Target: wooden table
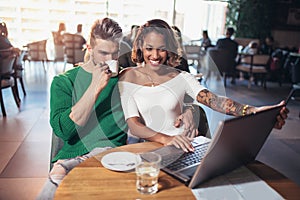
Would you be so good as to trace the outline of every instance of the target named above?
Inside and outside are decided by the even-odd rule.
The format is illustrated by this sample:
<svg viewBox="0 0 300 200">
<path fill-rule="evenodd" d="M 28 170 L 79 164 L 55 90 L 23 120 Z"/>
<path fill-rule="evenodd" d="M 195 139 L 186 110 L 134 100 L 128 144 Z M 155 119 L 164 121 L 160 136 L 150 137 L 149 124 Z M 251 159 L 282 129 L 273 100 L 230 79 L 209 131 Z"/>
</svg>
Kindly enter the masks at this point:
<svg viewBox="0 0 300 200">
<path fill-rule="evenodd" d="M 115 172 L 104 168 L 100 162 L 101 158 L 108 153 L 115 151 L 127 151 L 136 153 L 148 151 L 160 147 L 160 144 L 152 142 L 147 142 L 130 145 L 127 145 L 109 150 L 100 154 L 95 158 L 88 159 L 72 170 L 64 179 L 58 188 L 54 199 L 101 199 L 105 200 L 110 199 L 174 199 L 187 199 L 185 200 L 196 199 L 190 189 L 180 182 L 165 173 L 161 171 L 159 177 L 159 192 L 153 195 L 143 195 L 137 192 L 135 187 L 136 181 L 136 176 L 134 171 L 130 172 Z M 286 199 L 299 199 L 300 193 L 300 187 L 288 179 L 271 168 L 261 163 L 255 162 L 255 163 L 247 165 L 248 168 L 262 179 Z"/>
</svg>

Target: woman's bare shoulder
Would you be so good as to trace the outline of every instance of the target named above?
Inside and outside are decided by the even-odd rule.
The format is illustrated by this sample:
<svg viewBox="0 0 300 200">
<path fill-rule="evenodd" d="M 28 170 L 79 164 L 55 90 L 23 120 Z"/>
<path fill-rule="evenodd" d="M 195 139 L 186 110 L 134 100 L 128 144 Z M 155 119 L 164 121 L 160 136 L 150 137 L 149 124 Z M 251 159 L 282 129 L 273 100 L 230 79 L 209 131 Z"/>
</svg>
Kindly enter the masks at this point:
<svg viewBox="0 0 300 200">
<path fill-rule="evenodd" d="M 119 80 L 122 81 L 133 82 L 137 77 L 137 70 L 141 67 L 130 67 L 123 69 L 119 74 Z"/>
<path fill-rule="evenodd" d="M 180 71 L 177 71 L 179 70 L 173 67 L 167 67 L 166 70 L 167 73 L 170 78 L 174 78 L 175 77 L 179 74 L 180 74 Z"/>
</svg>

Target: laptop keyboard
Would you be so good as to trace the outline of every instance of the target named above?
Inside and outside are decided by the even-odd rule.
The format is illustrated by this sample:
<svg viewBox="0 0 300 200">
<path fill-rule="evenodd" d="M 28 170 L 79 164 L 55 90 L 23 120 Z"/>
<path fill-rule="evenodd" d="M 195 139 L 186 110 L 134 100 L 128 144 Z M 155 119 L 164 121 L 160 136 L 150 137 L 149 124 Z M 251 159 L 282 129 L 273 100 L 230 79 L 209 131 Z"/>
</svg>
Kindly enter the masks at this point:
<svg viewBox="0 0 300 200">
<path fill-rule="evenodd" d="M 192 165 L 199 164 L 202 159 L 204 156 L 208 148 L 210 142 L 208 142 L 194 147 L 195 151 L 193 152 L 187 153 L 183 153 L 179 158 L 179 155 L 178 154 L 174 155 L 171 155 L 163 157 L 162 162 L 162 164 L 163 166 L 168 165 L 165 167 L 173 171 L 176 171 Z"/>
</svg>

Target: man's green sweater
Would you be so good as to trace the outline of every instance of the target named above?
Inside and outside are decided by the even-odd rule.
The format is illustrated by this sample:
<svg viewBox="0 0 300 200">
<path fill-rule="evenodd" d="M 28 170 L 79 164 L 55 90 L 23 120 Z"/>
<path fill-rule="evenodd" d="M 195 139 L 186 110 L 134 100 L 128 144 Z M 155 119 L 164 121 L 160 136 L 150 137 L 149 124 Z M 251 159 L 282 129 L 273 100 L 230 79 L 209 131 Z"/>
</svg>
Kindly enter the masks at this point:
<svg viewBox="0 0 300 200">
<path fill-rule="evenodd" d="M 127 125 L 124 119 L 124 115 L 121 105 L 118 86 L 117 87 L 118 77 L 111 78 L 108 84 L 100 94 L 95 103 L 94 108 L 86 125 L 82 127 L 77 125 L 70 119 L 69 115 L 71 111 L 71 107 L 80 99 L 90 84 L 92 78 L 92 74 L 87 72 L 80 67 L 75 68 L 57 76 L 52 81 L 50 93 L 50 123 L 54 133 L 64 141 L 64 145 L 63 147 L 52 161 L 53 162 L 62 159 L 73 158 L 87 153 L 96 147 L 114 147 L 126 144 L 127 134 Z"/>
</svg>

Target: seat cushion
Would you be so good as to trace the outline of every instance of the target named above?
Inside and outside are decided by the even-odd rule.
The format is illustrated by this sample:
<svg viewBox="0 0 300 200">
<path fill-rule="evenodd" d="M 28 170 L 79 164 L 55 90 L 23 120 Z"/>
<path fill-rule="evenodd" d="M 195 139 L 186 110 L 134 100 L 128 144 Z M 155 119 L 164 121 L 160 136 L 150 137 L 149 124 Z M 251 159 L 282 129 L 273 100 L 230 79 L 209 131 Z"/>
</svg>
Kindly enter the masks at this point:
<svg viewBox="0 0 300 200">
<path fill-rule="evenodd" d="M 11 76 L 11 78 L 3 79 L 1 81 L 1 87 L 4 88 L 10 87 L 14 86 L 14 80 Z"/>
<path fill-rule="evenodd" d="M 253 66 L 252 71 L 252 73 L 267 73 L 267 71 L 265 67 L 263 66 Z M 247 72 L 249 73 L 250 71 L 250 65 L 248 64 L 241 64 L 237 66 L 236 69 L 240 71 Z"/>
</svg>

